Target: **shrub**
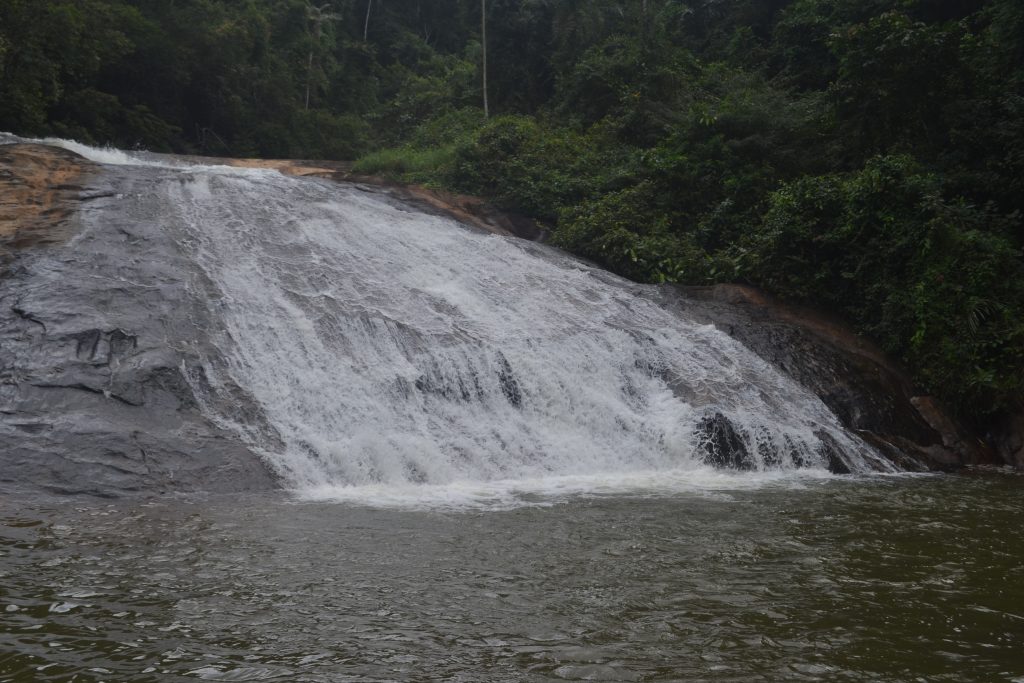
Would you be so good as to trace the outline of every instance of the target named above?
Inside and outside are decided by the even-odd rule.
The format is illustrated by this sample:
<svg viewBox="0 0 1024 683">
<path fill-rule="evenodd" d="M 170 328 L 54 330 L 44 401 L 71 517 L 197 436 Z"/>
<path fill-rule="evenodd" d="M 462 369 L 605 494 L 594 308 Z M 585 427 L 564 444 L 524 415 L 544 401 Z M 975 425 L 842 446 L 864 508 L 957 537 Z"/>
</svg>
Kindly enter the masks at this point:
<svg viewBox="0 0 1024 683">
<path fill-rule="evenodd" d="M 801 178 L 772 193 L 762 226 L 745 240 L 744 271 L 749 278 L 784 297 L 832 307 L 906 362 L 926 391 L 937 394 L 965 413 L 981 415 L 1009 406 L 1024 389 L 1024 323 L 1018 313 L 1024 309 L 1024 261 L 997 217 L 963 202 L 943 199 L 940 179 L 925 172 L 908 156 L 874 158 L 860 172 Z"/>
<path fill-rule="evenodd" d="M 454 146 L 420 149 L 409 146 L 376 151 L 360 158 L 354 165 L 353 170 L 358 173 L 380 175 L 397 180 L 426 183 L 433 181 L 454 159 Z"/>
<path fill-rule="evenodd" d="M 709 279 L 711 271 L 711 258 L 695 244 L 691 236 L 672 233 L 668 216 L 657 209 L 652 197 L 653 187 L 649 182 L 608 194 L 562 211 L 553 239 L 554 243 L 576 253 L 592 259 L 618 273 L 637 281 L 702 283 Z"/>
</svg>

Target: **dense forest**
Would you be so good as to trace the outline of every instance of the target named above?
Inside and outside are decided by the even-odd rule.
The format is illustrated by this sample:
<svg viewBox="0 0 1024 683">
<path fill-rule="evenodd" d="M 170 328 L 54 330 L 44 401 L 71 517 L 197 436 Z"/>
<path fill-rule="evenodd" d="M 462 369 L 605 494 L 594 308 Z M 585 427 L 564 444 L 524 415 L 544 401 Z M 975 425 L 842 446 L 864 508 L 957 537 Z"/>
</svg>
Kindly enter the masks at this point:
<svg viewBox="0 0 1024 683">
<path fill-rule="evenodd" d="M 752 283 L 784 298 L 836 312 L 909 366 L 922 390 L 936 394 L 980 428 L 996 414 L 1021 409 L 1024 374 L 1024 6 L 1021 0 L 300 0 L 4 0 L 0 5 L 0 129 L 27 135 L 52 135 L 129 148 L 236 156 L 358 159 L 356 169 L 485 196 L 551 224 L 555 243 L 637 281 L 700 284 L 728 281 Z"/>
</svg>

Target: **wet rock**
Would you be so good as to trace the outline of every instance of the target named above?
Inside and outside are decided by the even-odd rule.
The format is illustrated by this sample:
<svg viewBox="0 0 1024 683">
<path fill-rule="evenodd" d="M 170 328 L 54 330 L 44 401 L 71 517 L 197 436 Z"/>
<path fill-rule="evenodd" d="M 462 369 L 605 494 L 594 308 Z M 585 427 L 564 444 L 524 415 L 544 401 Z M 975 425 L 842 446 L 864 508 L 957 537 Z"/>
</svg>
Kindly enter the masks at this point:
<svg viewBox="0 0 1024 683">
<path fill-rule="evenodd" d="M 756 464 L 743 439 L 730 420 L 720 413 L 704 417 L 694 431 L 703 454 L 703 463 L 716 468 L 748 471 L 756 469 Z"/>
<path fill-rule="evenodd" d="M 815 433 L 819 440 L 817 449 L 819 457 L 824 460 L 829 471 L 834 474 L 851 474 L 851 469 L 842 454 L 842 449 L 831 435 L 824 431 L 820 431 Z"/>
<path fill-rule="evenodd" d="M 428 365 L 428 370 L 414 381 L 414 385 L 420 392 L 438 397 L 448 401 L 465 402 L 480 398 L 484 395 L 484 391 L 480 384 L 480 378 L 475 374 L 465 375 L 461 372 L 457 371 L 452 375 L 439 366 L 436 360 L 431 359 Z"/>
<path fill-rule="evenodd" d="M 81 183 L 83 177 L 96 167 L 79 155 L 63 149 L 31 144 L 0 144 L 0 262 L 14 250 L 38 244 L 57 243 L 67 238 L 70 233 L 64 229 L 68 218 L 76 209 L 76 204 L 84 199 Z"/>
<path fill-rule="evenodd" d="M 522 407 L 522 393 L 509 362 L 502 354 L 499 354 L 498 361 L 499 365 L 498 376 L 500 386 L 505 397 L 513 407 L 518 408 Z"/>
<path fill-rule="evenodd" d="M 1003 415 L 994 425 L 990 437 L 997 451 L 1005 463 L 1024 470 L 1024 408 L 1017 412 Z"/>
<path fill-rule="evenodd" d="M 199 278 L 181 245 L 146 222 L 144 209 L 137 215 L 124 215 L 124 225 L 93 224 L 89 209 L 108 205 L 127 192 L 146 193 L 146 180 L 115 172 L 94 173 L 95 167 L 68 151 L 31 145 L 0 146 L 0 244 L 4 266 L 0 285 L 0 491 L 37 490 L 105 496 L 184 491 L 218 492 L 269 489 L 278 483 L 258 456 L 204 417 L 198 408 L 203 364 L 217 355 L 208 341 L 213 324 L 204 307 L 189 303 L 188 282 Z M 229 388 L 206 388 L 204 400 L 232 400 Z"/>
<path fill-rule="evenodd" d="M 548 233 L 548 229 L 535 220 L 524 215 L 500 209 L 484 199 L 427 188 L 421 186 L 396 183 L 380 177 L 355 175 L 345 172 L 335 172 L 328 174 L 316 174 L 336 180 L 354 183 L 357 188 L 395 201 L 398 206 L 414 208 L 425 213 L 447 216 L 475 229 L 500 235 L 513 236 L 532 241 L 543 241 Z"/>
<path fill-rule="evenodd" d="M 999 462 L 995 454 L 948 415 L 935 400 L 919 395 L 905 372 L 877 348 L 839 322 L 818 312 L 779 303 L 753 288 L 731 285 L 664 288 L 662 302 L 666 307 L 683 310 L 701 322 L 714 324 L 815 394 L 838 416 L 846 428 L 866 441 L 902 469 L 950 470 L 967 465 Z M 826 446 L 820 454 L 834 471 L 842 471 L 846 465 Z"/>
</svg>

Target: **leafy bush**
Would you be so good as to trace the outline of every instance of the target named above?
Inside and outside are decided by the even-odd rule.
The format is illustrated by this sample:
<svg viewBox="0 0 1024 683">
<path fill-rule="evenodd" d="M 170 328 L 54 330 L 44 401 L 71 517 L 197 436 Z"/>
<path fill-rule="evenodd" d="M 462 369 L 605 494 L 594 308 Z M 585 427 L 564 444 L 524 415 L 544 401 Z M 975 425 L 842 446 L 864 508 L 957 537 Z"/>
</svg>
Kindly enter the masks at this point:
<svg viewBox="0 0 1024 683">
<path fill-rule="evenodd" d="M 605 195 L 562 210 L 552 242 L 569 250 L 589 258 L 622 275 L 640 281 L 701 283 L 709 279 L 711 269 L 709 256 L 689 236 L 672 233 L 667 215 L 658 211 L 652 196 L 654 188 L 649 182 Z"/>
<path fill-rule="evenodd" d="M 601 191 L 614 181 L 623 159 L 620 150 L 601 149 L 592 138 L 570 129 L 546 127 L 532 117 L 506 116 L 492 119 L 472 137 L 457 146 L 455 162 L 444 180 L 461 191 L 493 197 L 506 206 L 549 220 L 554 219 L 560 208 L 574 204 Z"/>
<path fill-rule="evenodd" d="M 860 172 L 800 178 L 772 194 L 762 227 L 745 240 L 744 272 L 750 279 L 787 298 L 827 306 L 839 312 L 914 369 L 919 382 L 966 413 L 983 414 L 1009 406 L 1024 389 L 1024 263 L 1019 252 L 1000 225 L 1001 219 L 967 204 L 942 199 L 940 178 L 926 172 L 908 156 L 874 158 Z"/>
<path fill-rule="evenodd" d="M 457 146 L 471 141 L 484 122 L 482 111 L 474 108 L 465 108 L 446 112 L 420 123 L 408 138 L 408 142 L 402 146 L 379 149 L 359 158 L 352 169 L 357 173 L 382 175 L 392 179 L 418 183 L 437 184 L 444 178 L 448 177 L 455 162 Z"/>
<path fill-rule="evenodd" d="M 454 146 L 420 149 L 407 146 L 380 150 L 369 154 L 359 159 L 353 166 L 353 170 L 358 173 L 372 175 L 381 175 L 391 179 L 412 182 L 429 183 L 435 180 L 454 159 Z"/>
</svg>

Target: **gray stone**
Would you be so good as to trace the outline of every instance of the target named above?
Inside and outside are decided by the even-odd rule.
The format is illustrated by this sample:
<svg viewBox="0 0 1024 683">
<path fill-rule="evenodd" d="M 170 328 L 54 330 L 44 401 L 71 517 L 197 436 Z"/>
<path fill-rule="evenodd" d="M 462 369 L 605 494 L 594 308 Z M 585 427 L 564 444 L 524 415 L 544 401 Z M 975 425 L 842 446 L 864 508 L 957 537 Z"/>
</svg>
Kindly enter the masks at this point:
<svg viewBox="0 0 1024 683">
<path fill-rule="evenodd" d="M 181 491 L 232 492 L 274 488 L 277 480 L 258 456 L 201 414 L 195 390 L 203 375 L 202 365 L 217 354 L 207 341 L 214 323 L 186 290 L 189 280 L 199 277 L 173 237 L 160 232 L 142 215 L 125 215 L 121 225 L 95 225 L 90 212 L 115 202 L 124 192 L 146 192 L 147 175 L 113 171 L 84 175 L 55 228 L 64 237 L 11 248 L 0 266 L 0 490 L 43 490 L 104 496 Z"/>
</svg>

